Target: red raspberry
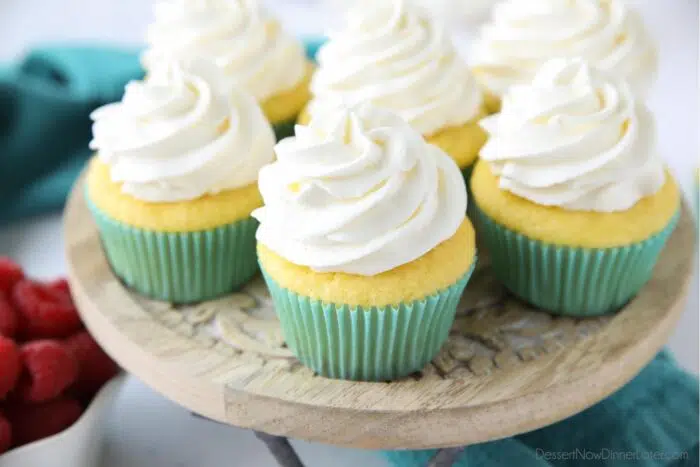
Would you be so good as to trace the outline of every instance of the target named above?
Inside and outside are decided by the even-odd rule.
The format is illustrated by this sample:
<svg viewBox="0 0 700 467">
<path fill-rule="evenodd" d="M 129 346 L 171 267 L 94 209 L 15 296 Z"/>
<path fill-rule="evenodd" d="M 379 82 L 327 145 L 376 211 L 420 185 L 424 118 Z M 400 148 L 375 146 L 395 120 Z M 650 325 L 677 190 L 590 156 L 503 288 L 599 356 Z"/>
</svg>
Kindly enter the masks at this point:
<svg viewBox="0 0 700 467">
<path fill-rule="evenodd" d="M 0 415 L 0 455 L 9 450 L 12 445 L 12 428 L 9 422 L 1 412 Z"/>
<path fill-rule="evenodd" d="M 3 336 L 13 338 L 17 335 L 20 325 L 19 315 L 18 314 L 9 300 L 5 292 L 0 289 L 0 336 Z"/>
<path fill-rule="evenodd" d="M 16 385 L 21 372 L 21 360 L 20 351 L 12 340 L 6 337 L 0 336 L 0 399 L 3 399 L 8 393 L 14 389 Z"/>
<path fill-rule="evenodd" d="M 24 319 L 24 335 L 25 339 L 61 338 L 69 336 L 82 328 L 80 319 L 69 293 L 52 288 L 48 285 L 27 280 L 23 280 L 14 285 L 12 298 L 15 306 Z"/>
<path fill-rule="evenodd" d="M 0 291 L 9 292 L 16 283 L 23 279 L 24 274 L 20 266 L 8 257 L 0 257 Z"/>
<path fill-rule="evenodd" d="M 17 393 L 20 399 L 29 402 L 43 402 L 57 397 L 67 388 L 75 382 L 78 375 L 78 365 L 72 354 L 58 341 L 44 340 L 38 340 L 23 345 L 20 349 L 22 360 L 24 364 L 24 370 L 17 385 Z"/>
<path fill-rule="evenodd" d="M 66 348 L 70 351 L 78 363 L 79 371 L 77 380 L 72 389 L 81 397 L 92 397 L 101 387 L 118 373 L 119 369 L 117 365 L 101 348 L 87 331 L 83 331 L 67 339 L 64 344 Z"/>
<path fill-rule="evenodd" d="M 76 400 L 64 397 L 39 404 L 14 404 L 6 409 L 7 417 L 12 426 L 14 445 L 19 446 L 57 434 L 69 427 L 79 419 L 82 413 L 82 408 Z"/>
<path fill-rule="evenodd" d="M 70 296 L 70 287 L 66 278 L 60 278 L 55 280 L 48 283 L 48 287 L 59 292 L 62 292 Z"/>
</svg>

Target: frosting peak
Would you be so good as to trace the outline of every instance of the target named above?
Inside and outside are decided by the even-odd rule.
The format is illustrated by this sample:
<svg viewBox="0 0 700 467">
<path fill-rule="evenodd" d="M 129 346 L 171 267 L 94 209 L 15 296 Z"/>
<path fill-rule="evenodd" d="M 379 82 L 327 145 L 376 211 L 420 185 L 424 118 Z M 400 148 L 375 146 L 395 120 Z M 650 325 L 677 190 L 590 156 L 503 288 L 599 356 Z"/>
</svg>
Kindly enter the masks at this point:
<svg viewBox="0 0 700 467">
<path fill-rule="evenodd" d="M 479 112 L 482 102 L 482 94 L 468 67 L 458 54 L 444 28 L 408 0 L 380 0 L 369 6 L 367 1 L 357 4 L 347 12 L 345 29 L 330 35 L 330 39 L 320 50 L 317 56 L 319 67 L 312 80 L 311 90 L 314 97 L 308 109 L 313 118 L 329 108 L 357 105 L 366 102 L 394 111 L 425 136 L 446 127 L 461 125 L 474 118 Z"/>
<path fill-rule="evenodd" d="M 113 181 L 123 183 L 122 190 L 138 199 L 150 202 L 171 202 L 194 199 L 204 195 L 241 187 L 256 182 L 259 168 L 273 160 L 274 134 L 254 99 L 247 94 L 231 90 L 222 84 L 225 80 L 217 66 L 201 61 L 191 63 L 165 62 L 156 67 L 145 81 L 134 81 L 128 84 L 122 101 L 104 106 L 93 112 L 93 139 L 89 145 L 111 168 L 110 172 Z"/>
<path fill-rule="evenodd" d="M 417 259 L 453 235 L 464 220 L 467 200 L 463 177 L 453 160 L 436 147 L 425 142 L 421 135 L 395 114 L 366 105 L 351 109 L 340 109 L 327 118 L 313 119 L 308 126 L 296 126 L 296 136 L 280 141 L 276 147 L 277 161 L 260 170 L 259 186 L 265 205 L 252 213 L 261 223 L 257 233 L 258 241 L 290 262 L 321 272 L 341 272 L 363 275 L 376 275 Z"/>
<path fill-rule="evenodd" d="M 656 193 L 665 183 L 664 166 L 655 149 L 655 129 L 649 111 L 634 99 L 633 94 L 626 83 L 617 81 L 579 59 L 554 59 L 542 66 L 530 85 L 514 85 L 504 97 L 501 113 L 482 120 L 481 124 L 491 137 L 479 154 L 500 178 L 500 188 L 541 205 L 556 206 L 572 210 L 611 212 L 629 209 L 643 197 Z"/>
<path fill-rule="evenodd" d="M 149 48 L 142 57 L 145 68 L 149 70 L 164 59 L 194 59 L 202 57 L 212 60 L 223 69 L 232 84 L 241 87 L 260 101 L 293 87 L 305 77 L 307 71 L 305 55 L 301 46 L 294 38 L 283 31 L 279 23 L 268 17 L 259 4 L 259 0 L 161 0 L 155 7 L 155 21 L 146 32 Z"/>
<path fill-rule="evenodd" d="M 644 93 L 653 81 L 657 65 L 656 51 L 640 17 L 621 0 L 507 0 L 494 6 L 491 21 L 482 28 L 480 35 L 471 50 L 471 63 L 477 78 L 494 93 L 501 95 L 512 85 L 529 83 L 540 66 L 551 57 L 581 57 L 602 70 L 627 80 L 636 92 Z"/>
</svg>

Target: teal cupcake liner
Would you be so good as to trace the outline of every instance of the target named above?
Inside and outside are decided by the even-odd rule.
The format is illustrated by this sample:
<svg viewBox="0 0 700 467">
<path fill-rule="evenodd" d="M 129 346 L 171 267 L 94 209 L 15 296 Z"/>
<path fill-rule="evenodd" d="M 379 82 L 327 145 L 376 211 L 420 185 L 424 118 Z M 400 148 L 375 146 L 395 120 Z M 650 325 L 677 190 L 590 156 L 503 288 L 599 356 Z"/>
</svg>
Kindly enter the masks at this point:
<svg viewBox="0 0 700 467">
<path fill-rule="evenodd" d="M 579 317 L 599 316 L 619 309 L 630 301 L 652 277 L 654 267 L 663 248 L 678 222 L 680 213 L 676 213 L 664 230 L 646 240 L 625 246 L 601 249 L 562 246 L 531 239 L 501 225 L 477 208 L 481 235 L 489 251 L 494 275 L 515 295 L 537 307 L 555 314 Z"/>
<path fill-rule="evenodd" d="M 279 141 L 287 137 L 294 136 L 294 130 L 296 123 L 296 118 L 293 119 L 273 124 L 272 126 L 276 137 L 276 141 Z"/>
<path fill-rule="evenodd" d="M 453 285 L 426 298 L 394 306 L 376 307 L 365 307 L 323 302 L 291 291 L 282 287 L 261 268 L 272 297 L 287 345 L 301 362 L 321 376 L 339 379 L 371 381 L 387 381 L 397 379 L 421 370 L 433 359 L 447 339 L 461 295 L 473 271 L 473 267 Z"/>
<path fill-rule="evenodd" d="M 160 232 L 133 227 L 115 220 L 104 213 L 88 200 L 88 204 L 98 228 L 106 256 L 115 274 L 131 289 L 150 298 L 177 303 L 190 303 L 211 299 L 231 292 L 245 283 L 258 272 L 255 235 L 258 224 L 255 219 L 249 218 L 208 230 L 178 233 Z"/>
</svg>

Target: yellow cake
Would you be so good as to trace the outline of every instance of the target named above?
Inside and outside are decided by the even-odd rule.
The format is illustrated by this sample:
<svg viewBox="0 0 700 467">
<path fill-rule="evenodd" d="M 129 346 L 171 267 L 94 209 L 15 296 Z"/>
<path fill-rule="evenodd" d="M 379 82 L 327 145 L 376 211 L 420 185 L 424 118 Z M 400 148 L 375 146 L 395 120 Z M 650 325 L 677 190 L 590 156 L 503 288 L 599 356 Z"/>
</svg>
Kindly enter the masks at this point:
<svg viewBox="0 0 700 467">
<path fill-rule="evenodd" d="M 478 121 L 488 113 L 484 110 L 473 120 L 461 126 L 444 128 L 430 135 L 425 136 L 426 141 L 439 147 L 449 155 L 457 164 L 459 168 L 463 170 L 472 166 L 477 159 L 480 149 L 486 141 L 488 137 L 484 130 L 479 126 Z"/>
<path fill-rule="evenodd" d="M 485 118 L 481 123 L 489 138 L 472 173 L 471 190 L 482 236 L 489 251 L 494 275 L 515 295 L 535 306 L 553 313 L 579 317 L 589 317 L 617 311 L 634 297 L 651 278 L 660 254 L 675 228 L 679 214 L 680 196 L 678 185 L 666 168 L 655 146 L 653 117 L 626 82 L 610 76 L 581 59 L 552 59 L 540 68 L 530 84 L 511 88 L 504 99 L 500 113 Z"/>
<path fill-rule="evenodd" d="M 88 197 L 96 207 L 114 219 L 134 227 L 164 232 L 190 232 L 204 230 L 237 221 L 248 217 L 252 211 L 263 205 L 256 182 L 246 186 L 212 195 L 206 195 L 193 200 L 177 202 L 162 202 L 156 203 L 143 201 L 121 191 L 121 184 L 113 182 L 109 175 L 109 167 L 94 156 L 89 165 L 87 176 Z"/>
<path fill-rule="evenodd" d="M 272 125 L 294 121 L 306 105 L 310 98 L 309 85 L 313 71 L 313 66 L 310 62 L 308 65 L 308 71 L 303 80 L 297 84 L 294 88 L 276 94 L 264 100 L 261 104 L 263 112 Z"/>
<path fill-rule="evenodd" d="M 374 276 L 366 276 L 343 273 L 322 273 L 316 272 L 305 266 L 300 266 L 289 262 L 260 243 L 258 245 L 258 256 L 261 266 L 283 287 L 301 295 L 328 302 L 339 303 L 369 307 L 374 306 L 382 306 L 417 300 L 449 287 L 460 279 L 472 267 L 475 257 L 475 234 L 471 224 L 466 218 L 453 237 L 442 243 L 418 259 L 393 269 Z"/>
<path fill-rule="evenodd" d="M 488 90 L 484 90 L 484 104 L 487 114 L 494 114 L 500 112 L 501 108 L 501 101 L 500 97 L 496 94 Z"/>
<path fill-rule="evenodd" d="M 419 132 L 397 114 L 367 103 L 358 106 L 337 108 L 298 127 L 295 136 L 277 143 L 278 160 L 260 171 L 259 186 L 265 205 L 251 214 L 261 223 L 256 233 L 259 264 L 273 300 L 287 344 L 301 362 L 323 376 L 357 380 L 385 381 L 401 377 L 425 367 L 447 339 L 460 298 L 476 262 L 475 231 L 466 216 L 467 196 L 462 173 L 446 153 L 423 139 Z"/>
<path fill-rule="evenodd" d="M 258 223 L 250 214 L 263 203 L 257 184 L 259 169 L 274 160 L 275 135 L 256 100 L 246 92 L 229 86 L 219 66 L 207 61 L 167 61 L 151 64 L 153 75 L 145 80 L 129 82 L 122 101 L 106 105 L 93 112 L 93 139 L 89 145 L 96 153 L 87 167 L 85 196 L 99 232 L 105 255 L 114 273 L 131 289 L 150 298 L 179 303 L 191 303 L 215 298 L 236 290 L 258 272 L 255 235 Z"/>
<path fill-rule="evenodd" d="M 474 169 L 471 181 L 471 188 L 474 200 L 481 210 L 494 220 L 512 230 L 534 239 L 549 243 L 592 248 L 605 248 L 626 245 L 641 241 L 663 230 L 678 211 L 680 196 L 678 185 L 670 173 L 666 173 L 666 182 L 661 190 L 650 196 L 643 198 L 629 210 L 606 213 L 602 212 L 566 210 L 555 206 L 543 206 L 503 190 L 499 188 L 498 179 L 492 172 L 486 162 L 478 161 Z"/>
</svg>

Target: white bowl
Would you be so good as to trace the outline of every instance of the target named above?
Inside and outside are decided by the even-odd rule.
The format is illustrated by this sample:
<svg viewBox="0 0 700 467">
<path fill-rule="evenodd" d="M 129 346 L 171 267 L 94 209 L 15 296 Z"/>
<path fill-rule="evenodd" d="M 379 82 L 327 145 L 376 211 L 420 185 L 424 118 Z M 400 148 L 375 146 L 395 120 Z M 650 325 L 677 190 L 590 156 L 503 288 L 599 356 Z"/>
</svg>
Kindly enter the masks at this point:
<svg viewBox="0 0 700 467">
<path fill-rule="evenodd" d="M 106 423 L 106 416 L 127 376 L 120 374 L 102 387 L 80 418 L 71 427 L 56 435 L 11 450 L 0 456 L 0 467 L 95 467 L 99 465 L 102 445 Z"/>
</svg>

